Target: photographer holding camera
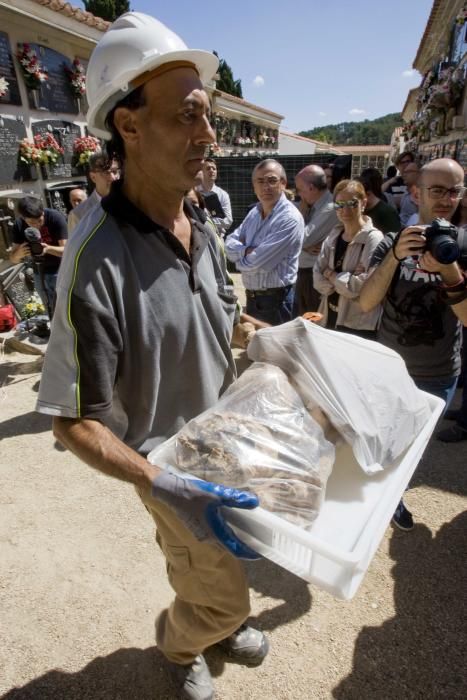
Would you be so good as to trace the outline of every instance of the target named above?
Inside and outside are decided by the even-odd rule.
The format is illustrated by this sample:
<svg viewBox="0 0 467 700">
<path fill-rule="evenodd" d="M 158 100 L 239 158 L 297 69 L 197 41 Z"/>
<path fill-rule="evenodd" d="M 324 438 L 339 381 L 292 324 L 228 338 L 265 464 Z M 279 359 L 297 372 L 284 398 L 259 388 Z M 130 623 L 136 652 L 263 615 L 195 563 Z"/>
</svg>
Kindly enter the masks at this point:
<svg viewBox="0 0 467 700">
<path fill-rule="evenodd" d="M 36 196 L 26 196 L 18 201 L 18 212 L 20 216 L 16 220 L 12 230 L 13 244 L 9 258 L 10 262 L 16 264 L 32 255 L 34 272 L 35 287 L 51 319 L 53 313 L 55 290 L 59 265 L 68 236 L 67 223 L 65 217 L 59 212 L 52 209 L 44 208 L 42 202 Z"/>
<path fill-rule="evenodd" d="M 370 274 L 360 293 L 360 306 L 366 312 L 382 304 L 382 315 L 377 337 L 378 341 L 399 353 L 405 361 L 409 373 L 419 388 L 443 398 L 448 406 L 454 394 L 461 366 L 462 324 L 467 325 L 467 292 L 465 272 L 467 265 L 467 242 L 464 233 L 448 225 L 464 193 L 464 173 L 462 167 L 453 159 L 444 158 L 431 161 L 421 169 L 417 187 L 419 202 L 419 224 L 405 228 L 399 233 L 389 233 L 374 252 L 370 265 Z M 394 517 L 395 524 L 406 530 L 412 529 L 414 520 L 402 503 Z"/>
</svg>

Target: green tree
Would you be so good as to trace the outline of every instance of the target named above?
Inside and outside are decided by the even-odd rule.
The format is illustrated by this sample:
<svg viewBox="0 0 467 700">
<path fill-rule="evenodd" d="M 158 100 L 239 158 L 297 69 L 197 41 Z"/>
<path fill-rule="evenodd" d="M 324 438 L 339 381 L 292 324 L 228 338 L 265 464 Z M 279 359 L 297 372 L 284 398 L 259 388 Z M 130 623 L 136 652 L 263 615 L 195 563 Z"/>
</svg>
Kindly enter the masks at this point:
<svg viewBox="0 0 467 700">
<path fill-rule="evenodd" d="M 402 125 L 403 123 L 400 113 L 392 113 L 373 120 L 366 119 L 359 122 L 346 122 L 318 127 L 313 129 L 300 132 L 300 135 L 321 141 L 324 141 L 336 145 L 376 145 L 389 144 L 393 132 L 396 127 Z"/>
<path fill-rule="evenodd" d="M 122 14 L 130 10 L 130 4 L 128 0 L 84 0 L 85 9 L 95 15 L 107 21 L 113 21 Z"/>
<path fill-rule="evenodd" d="M 218 73 L 220 77 L 216 82 L 216 85 L 218 89 L 231 95 L 241 98 L 243 97 L 241 83 L 241 79 L 235 81 L 232 70 L 228 64 L 224 59 L 220 59 Z M 214 55 L 218 56 L 217 52 L 214 51 Z"/>
</svg>

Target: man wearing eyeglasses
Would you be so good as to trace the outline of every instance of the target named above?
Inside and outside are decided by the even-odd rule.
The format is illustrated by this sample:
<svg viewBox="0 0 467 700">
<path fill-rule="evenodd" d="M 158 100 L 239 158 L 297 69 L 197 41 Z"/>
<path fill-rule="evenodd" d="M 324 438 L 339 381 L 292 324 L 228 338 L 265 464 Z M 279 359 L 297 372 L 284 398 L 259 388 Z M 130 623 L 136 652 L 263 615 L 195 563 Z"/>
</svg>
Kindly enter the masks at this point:
<svg viewBox="0 0 467 700">
<path fill-rule="evenodd" d="M 400 174 L 388 179 L 382 186 L 382 191 L 388 195 L 390 195 L 395 206 L 399 209 L 401 204 L 402 197 L 409 191 L 403 177 L 406 169 L 410 164 L 415 162 L 415 154 L 409 151 L 407 151 L 400 154 L 396 159 L 395 163 L 399 170 Z"/>
<path fill-rule="evenodd" d="M 272 159 L 266 159 L 258 164 L 253 171 L 252 177 L 253 187 L 259 203 L 251 209 L 244 221 L 226 240 L 225 246 L 226 256 L 242 274 L 242 280 L 245 287 L 247 300 L 246 313 L 262 321 L 276 326 L 292 319 L 293 287 L 297 279 L 298 261 L 304 234 L 304 223 L 302 215 L 284 193 L 287 183 L 285 170 L 280 163 Z"/>
<path fill-rule="evenodd" d="M 109 159 L 105 153 L 101 152 L 96 152 L 89 158 L 89 171 L 88 176 L 91 183 L 94 187 L 91 195 L 83 202 L 70 211 L 68 218 L 68 230 L 69 234 L 75 229 L 80 220 L 92 210 L 100 203 L 101 199 L 109 194 L 112 183 L 120 178 L 120 170 L 117 161 Z"/>
<path fill-rule="evenodd" d="M 360 305 L 365 313 L 382 303 L 382 314 L 378 337 L 380 342 L 398 352 L 405 360 L 409 373 L 419 388 L 443 398 L 448 406 L 454 394 L 461 366 L 462 324 L 467 325 L 467 293 L 465 267 L 467 242 L 460 260 L 442 265 L 426 248 L 425 229 L 436 217 L 450 221 L 464 193 L 464 173 L 462 167 L 452 159 L 445 158 L 432 161 L 421 169 L 417 188 L 419 203 L 419 225 L 407 227 L 399 233 L 389 233 L 374 252 L 370 265 L 370 274 L 360 293 Z M 402 503 L 403 510 L 395 515 L 395 524 L 407 531 L 413 527 L 412 516 Z"/>
</svg>

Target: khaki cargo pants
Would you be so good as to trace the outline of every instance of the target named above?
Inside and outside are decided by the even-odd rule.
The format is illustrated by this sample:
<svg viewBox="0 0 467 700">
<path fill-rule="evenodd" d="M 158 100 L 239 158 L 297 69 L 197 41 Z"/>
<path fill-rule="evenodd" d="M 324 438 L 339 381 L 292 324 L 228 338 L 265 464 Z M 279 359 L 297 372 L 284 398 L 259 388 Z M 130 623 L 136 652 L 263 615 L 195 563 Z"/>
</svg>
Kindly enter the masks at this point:
<svg viewBox="0 0 467 700">
<path fill-rule="evenodd" d="M 228 637 L 246 620 L 250 612 L 248 584 L 242 563 L 219 545 L 200 543 L 166 505 L 152 499 L 149 493 L 138 491 L 140 497 L 156 523 L 157 529 L 156 539 L 166 558 L 169 581 L 177 596 L 168 609 L 163 611 L 156 621 L 156 640 L 158 648 L 170 661 L 181 664 L 189 664 L 208 647 Z"/>
</svg>

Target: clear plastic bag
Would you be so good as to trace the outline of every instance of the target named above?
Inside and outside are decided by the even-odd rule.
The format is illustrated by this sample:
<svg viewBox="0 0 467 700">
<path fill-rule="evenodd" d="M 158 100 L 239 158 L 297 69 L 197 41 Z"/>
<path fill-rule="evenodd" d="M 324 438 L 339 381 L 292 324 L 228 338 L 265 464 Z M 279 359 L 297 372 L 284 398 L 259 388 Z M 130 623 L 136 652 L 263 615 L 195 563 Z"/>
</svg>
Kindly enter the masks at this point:
<svg viewBox="0 0 467 700">
<path fill-rule="evenodd" d="M 303 527 L 310 526 L 317 515 L 324 496 L 326 483 L 334 462 L 335 453 L 334 446 L 326 440 L 322 428 L 308 413 L 302 401 L 281 369 L 262 363 L 255 363 L 231 386 L 215 406 L 187 423 L 174 438 L 151 452 L 148 457 L 151 463 L 174 468 L 202 479 L 252 491 L 259 496 L 261 506 L 277 515 Z"/>
<path fill-rule="evenodd" d="M 389 466 L 406 450 L 430 419 L 431 413 L 426 395 L 418 390 L 408 373 L 403 359 L 395 352 L 376 342 L 365 340 L 353 335 L 324 329 L 300 318 L 288 323 L 257 331 L 248 348 L 248 355 L 253 361 L 267 362 L 280 367 L 286 374 L 308 408 L 319 406 L 346 442 L 351 445 L 356 459 L 365 472 L 371 474 Z"/>
</svg>

